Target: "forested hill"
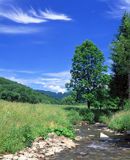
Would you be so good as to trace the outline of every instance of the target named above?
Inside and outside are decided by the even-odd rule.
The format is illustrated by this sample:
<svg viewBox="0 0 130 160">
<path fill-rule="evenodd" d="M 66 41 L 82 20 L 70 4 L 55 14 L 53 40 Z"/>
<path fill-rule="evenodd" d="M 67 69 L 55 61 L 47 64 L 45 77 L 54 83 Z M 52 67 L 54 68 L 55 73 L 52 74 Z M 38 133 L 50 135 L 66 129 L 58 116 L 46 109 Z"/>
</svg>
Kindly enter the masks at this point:
<svg viewBox="0 0 130 160">
<path fill-rule="evenodd" d="M 43 93 L 40 93 L 26 86 L 10 80 L 0 77 L 0 99 L 6 100 L 9 101 L 23 102 L 34 103 L 47 103 L 47 104 L 51 103 L 53 104 L 58 103 L 58 99 L 57 101 L 56 99 L 49 96 Z"/>
<path fill-rule="evenodd" d="M 54 92 L 41 90 L 36 90 L 39 92 L 47 95 L 57 99 L 62 99 L 70 95 L 70 93 L 68 92 L 64 93 L 58 92 L 59 93 Z"/>
</svg>

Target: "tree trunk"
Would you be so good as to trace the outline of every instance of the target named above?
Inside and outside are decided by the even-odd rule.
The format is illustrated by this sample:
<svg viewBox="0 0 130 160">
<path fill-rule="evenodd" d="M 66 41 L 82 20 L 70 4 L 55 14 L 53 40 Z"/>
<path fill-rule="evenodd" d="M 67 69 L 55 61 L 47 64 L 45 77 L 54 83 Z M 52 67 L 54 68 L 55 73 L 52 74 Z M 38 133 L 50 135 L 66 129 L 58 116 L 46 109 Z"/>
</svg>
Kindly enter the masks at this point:
<svg viewBox="0 0 130 160">
<path fill-rule="evenodd" d="M 87 101 L 87 104 L 89 110 L 90 108 L 90 101 Z"/>
<path fill-rule="evenodd" d="M 130 72 L 129 70 L 128 77 L 128 98 L 130 101 Z"/>
</svg>

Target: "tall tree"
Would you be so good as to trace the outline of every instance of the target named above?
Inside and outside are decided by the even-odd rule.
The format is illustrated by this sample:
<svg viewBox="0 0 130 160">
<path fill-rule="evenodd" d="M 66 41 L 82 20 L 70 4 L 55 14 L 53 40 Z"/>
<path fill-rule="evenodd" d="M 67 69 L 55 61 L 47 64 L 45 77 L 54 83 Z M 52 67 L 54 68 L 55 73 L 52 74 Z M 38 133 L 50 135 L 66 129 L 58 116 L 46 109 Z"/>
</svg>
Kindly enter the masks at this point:
<svg viewBox="0 0 130 160">
<path fill-rule="evenodd" d="M 104 73 L 107 69 L 106 66 L 103 65 L 104 61 L 104 58 L 102 53 L 91 41 L 87 40 L 80 46 L 76 48 L 75 54 L 73 58 L 71 73 L 72 78 L 70 82 L 69 87 L 73 92 L 76 96 L 76 101 L 83 102 L 87 102 L 88 107 L 89 109 L 91 105 L 94 100 L 95 100 L 96 96 L 96 91 L 100 88 L 104 87 L 105 83 L 104 84 L 106 76 Z"/>
<path fill-rule="evenodd" d="M 121 100 L 122 102 L 125 98 L 129 98 L 130 100 L 130 15 L 129 13 L 125 13 L 122 19 L 122 22 L 120 27 L 119 28 L 118 34 L 117 34 L 115 39 L 112 43 L 112 52 L 113 68 L 112 66 L 113 72 L 113 77 L 111 85 L 111 90 L 113 94 L 113 95 L 118 96 Z"/>
</svg>

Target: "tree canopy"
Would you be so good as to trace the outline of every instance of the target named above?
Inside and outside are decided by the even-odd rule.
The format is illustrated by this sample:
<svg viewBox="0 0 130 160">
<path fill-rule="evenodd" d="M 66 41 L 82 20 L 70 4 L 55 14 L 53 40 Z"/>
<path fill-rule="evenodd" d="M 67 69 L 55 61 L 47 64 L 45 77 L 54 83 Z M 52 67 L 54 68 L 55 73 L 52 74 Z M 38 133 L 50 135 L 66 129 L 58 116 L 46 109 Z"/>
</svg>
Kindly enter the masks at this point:
<svg viewBox="0 0 130 160">
<path fill-rule="evenodd" d="M 129 13 L 125 13 L 122 19 L 122 22 L 119 28 L 118 34 L 117 34 L 115 39 L 112 43 L 112 48 L 111 46 L 112 52 L 112 57 L 111 55 L 113 62 L 112 68 L 113 72 L 113 76 L 111 84 L 111 92 L 114 96 L 118 96 L 121 100 L 122 101 L 127 98 L 128 98 L 128 94 L 130 99 L 130 15 Z"/>
<path fill-rule="evenodd" d="M 105 87 L 106 87 L 106 83 L 108 79 L 108 77 L 105 73 L 107 69 L 105 65 L 104 67 L 104 57 L 102 53 L 96 46 L 92 41 L 86 40 L 82 45 L 77 47 L 73 59 L 71 73 L 72 78 L 69 84 L 68 83 L 68 88 L 71 89 L 75 96 L 76 101 L 83 102 L 87 102 L 89 108 L 93 101 L 95 101 L 96 97 L 96 92 Z"/>
</svg>

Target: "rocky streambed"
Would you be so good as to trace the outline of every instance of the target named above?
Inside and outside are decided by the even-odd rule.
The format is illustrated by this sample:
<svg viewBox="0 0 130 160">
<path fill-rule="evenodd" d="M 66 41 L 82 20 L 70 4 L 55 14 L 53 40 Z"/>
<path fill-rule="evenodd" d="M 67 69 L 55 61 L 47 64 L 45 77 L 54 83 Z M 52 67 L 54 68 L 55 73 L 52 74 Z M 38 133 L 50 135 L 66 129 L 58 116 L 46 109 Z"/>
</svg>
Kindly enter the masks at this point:
<svg viewBox="0 0 130 160">
<path fill-rule="evenodd" d="M 84 124 L 77 126 L 75 130 L 76 130 L 77 136 L 75 140 L 76 141 L 73 141 L 69 139 L 62 136 L 58 136 L 53 133 L 49 134 L 49 139 L 45 140 L 41 137 L 37 138 L 33 143 L 31 148 L 27 148 L 24 150 L 15 154 L 16 155 L 5 155 L 1 157 L 1 159 L 6 160 L 81 160 L 79 159 L 88 160 L 130 160 L 130 136 L 126 135 L 118 134 L 108 129 L 105 125 L 96 123 L 98 124 L 90 125 Z"/>
<path fill-rule="evenodd" d="M 70 139 L 63 136 L 58 136 L 54 133 L 51 133 L 47 136 L 49 137 L 45 140 L 41 137 L 38 138 L 33 142 L 32 147 L 24 149 L 23 151 L 18 152 L 15 154 L 11 154 L 5 155 L 0 157 L 0 159 L 5 160 L 47 160 L 51 158 L 48 158 L 54 155 L 63 151 L 64 150 L 71 149 L 76 147 L 76 144 Z"/>
</svg>

